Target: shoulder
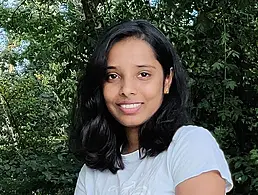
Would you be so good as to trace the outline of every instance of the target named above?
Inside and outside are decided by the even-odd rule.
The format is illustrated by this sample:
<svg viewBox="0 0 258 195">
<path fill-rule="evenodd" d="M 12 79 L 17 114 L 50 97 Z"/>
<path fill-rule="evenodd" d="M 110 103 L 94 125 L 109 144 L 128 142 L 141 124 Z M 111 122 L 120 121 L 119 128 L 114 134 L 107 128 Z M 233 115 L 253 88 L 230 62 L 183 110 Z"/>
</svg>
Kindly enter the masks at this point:
<svg viewBox="0 0 258 195">
<path fill-rule="evenodd" d="M 180 160 L 191 160 L 187 158 L 190 158 L 201 159 L 209 157 L 212 155 L 215 156 L 219 155 L 224 157 L 224 155 L 218 144 L 216 140 L 210 132 L 206 129 L 202 127 L 190 125 L 186 126 L 184 126 L 178 129 L 173 138 L 168 149 L 168 155 L 170 155 L 175 162 L 175 159 Z M 180 156 L 180 158 L 175 158 L 175 156 Z M 184 154 L 184 156 L 181 155 Z"/>
<path fill-rule="evenodd" d="M 187 125 L 189 126 L 183 126 L 178 129 L 175 134 L 172 140 L 172 143 L 175 142 L 177 143 L 183 141 L 189 141 L 196 142 L 200 140 L 204 140 L 215 141 L 215 139 L 210 132 L 206 129 L 202 127 L 191 125 Z"/>
<path fill-rule="evenodd" d="M 81 169 L 79 173 L 79 175 L 77 181 L 75 190 L 74 194 L 77 195 L 87 194 L 86 193 L 86 189 L 85 185 L 86 177 L 87 173 L 86 173 L 88 169 L 85 164 L 84 164 Z"/>
<path fill-rule="evenodd" d="M 79 173 L 78 179 L 80 182 L 84 182 L 86 179 L 86 175 L 88 175 L 88 173 L 86 173 L 90 170 L 89 169 L 85 164 L 81 167 L 81 169 Z"/>
<path fill-rule="evenodd" d="M 78 181 L 76 181 L 82 183 L 80 184 L 85 184 L 87 179 L 90 179 L 88 178 L 92 177 L 94 171 L 95 170 L 88 167 L 84 164 L 81 169 L 78 176 Z"/>
<path fill-rule="evenodd" d="M 189 126 L 183 126 L 177 130 L 168 149 L 169 152 L 173 152 L 173 153 L 177 152 L 177 150 L 187 149 L 193 152 L 195 150 L 197 151 L 195 152 L 202 151 L 207 151 L 212 148 L 219 148 L 219 145 L 216 140 L 213 136 L 211 132 L 206 129 L 202 127 L 191 125 L 187 125 Z"/>
<path fill-rule="evenodd" d="M 173 138 L 168 149 L 168 154 L 173 159 L 171 159 L 174 163 L 184 161 L 192 161 L 192 158 L 197 159 L 196 162 L 198 159 L 202 160 L 211 156 L 224 155 L 220 149 L 219 145 L 216 140 L 210 132 L 206 129 L 202 127 L 190 125 L 188 126 L 184 126 L 178 129 Z"/>
<path fill-rule="evenodd" d="M 212 171 L 218 171 L 221 175 L 227 182 L 227 190 L 232 189 L 232 183 L 231 176 L 228 165 L 223 152 L 220 148 L 216 140 L 210 132 L 206 128 L 190 125 L 188 126 L 184 126 L 178 129 L 174 136 L 170 145 L 167 152 L 168 158 L 169 171 L 176 185 L 187 179 L 197 176 L 205 172 Z"/>
<path fill-rule="evenodd" d="M 90 183 L 91 179 L 93 178 L 93 174 L 94 170 L 89 168 L 84 164 L 81 169 L 79 173 L 79 174 L 76 185 L 75 192 L 74 194 L 77 195 L 84 195 L 88 193 L 86 192 L 90 189 L 86 189 L 86 183 L 88 188 L 89 185 L 87 184 Z"/>
</svg>

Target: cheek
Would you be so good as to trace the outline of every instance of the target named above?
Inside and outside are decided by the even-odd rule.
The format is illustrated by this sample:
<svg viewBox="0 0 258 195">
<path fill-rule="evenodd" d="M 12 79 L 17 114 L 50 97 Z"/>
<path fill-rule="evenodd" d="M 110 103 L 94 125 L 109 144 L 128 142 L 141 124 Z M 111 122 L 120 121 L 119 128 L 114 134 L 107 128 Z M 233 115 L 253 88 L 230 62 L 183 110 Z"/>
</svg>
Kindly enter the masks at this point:
<svg viewBox="0 0 258 195">
<path fill-rule="evenodd" d="M 116 91 L 114 87 L 112 87 L 108 84 L 107 84 L 103 86 L 103 94 L 106 104 L 111 103 L 113 100 L 114 102 L 115 96 L 116 93 L 114 92 Z"/>
<path fill-rule="evenodd" d="M 160 81 L 153 83 L 153 84 L 142 87 L 143 91 L 144 89 L 145 96 L 151 99 L 159 99 L 163 97 L 163 85 L 162 81 Z"/>
<path fill-rule="evenodd" d="M 160 106 L 163 100 L 163 97 L 162 90 L 159 89 L 161 88 L 155 90 L 154 92 L 153 88 L 151 92 L 150 91 L 147 97 L 149 98 L 148 100 L 150 104 L 154 106 L 154 107 L 156 106 Z"/>
<path fill-rule="evenodd" d="M 108 87 L 104 84 L 103 88 L 103 92 L 104 100 L 107 102 L 109 98 Z"/>
</svg>

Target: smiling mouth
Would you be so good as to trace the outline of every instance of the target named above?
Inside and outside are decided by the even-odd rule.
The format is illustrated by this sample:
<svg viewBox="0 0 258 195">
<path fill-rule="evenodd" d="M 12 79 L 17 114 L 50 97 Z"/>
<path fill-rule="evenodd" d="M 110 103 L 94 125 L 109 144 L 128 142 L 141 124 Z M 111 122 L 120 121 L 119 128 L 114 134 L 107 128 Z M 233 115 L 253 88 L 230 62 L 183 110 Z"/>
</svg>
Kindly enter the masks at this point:
<svg viewBox="0 0 258 195">
<path fill-rule="evenodd" d="M 139 103 L 135 104 L 120 104 L 121 107 L 125 109 L 130 109 L 139 107 L 141 104 Z"/>
<path fill-rule="evenodd" d="M 134 103 L 132 104 L 119 104 L 119 107 L 122 112 L 127 115 L 129 115 L 136 114 L 141 107 L 142 103 Z"/>
</svg>

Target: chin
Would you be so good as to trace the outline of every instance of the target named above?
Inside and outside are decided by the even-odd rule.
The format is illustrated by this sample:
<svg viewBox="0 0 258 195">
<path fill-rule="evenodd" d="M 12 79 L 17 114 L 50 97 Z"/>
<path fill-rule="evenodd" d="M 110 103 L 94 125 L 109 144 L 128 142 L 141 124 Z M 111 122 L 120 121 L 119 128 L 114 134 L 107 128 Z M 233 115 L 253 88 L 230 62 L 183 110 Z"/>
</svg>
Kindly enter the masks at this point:
<svg viewBox="0 0 258 195">
<path fill-rule="evenodd" d="M 116 120 L 122 125 L 127 128 L 134 128 L 138 127 L 138 128 L 148 120 L 148 118 L 140 116 L 129 116 L 123 117 L 119 116 L 121 117 L 116 117 Z"/>
<path fill-rule="evenodd" d="M 137 128 L 144 123 L 142 122 L 143 123 L 139 122 L 132 122 L 120 121 L 120 125 L 121 123 L 124 127 L 129 128 Z"/>
</svg>

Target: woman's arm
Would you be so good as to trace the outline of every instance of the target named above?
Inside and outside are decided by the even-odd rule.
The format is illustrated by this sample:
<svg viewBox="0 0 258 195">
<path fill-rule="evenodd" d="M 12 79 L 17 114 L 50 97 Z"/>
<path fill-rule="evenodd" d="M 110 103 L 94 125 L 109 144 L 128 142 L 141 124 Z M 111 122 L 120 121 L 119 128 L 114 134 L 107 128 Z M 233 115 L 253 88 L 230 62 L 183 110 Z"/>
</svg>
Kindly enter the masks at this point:
<svg viewBox="0 0 258 195">
<path fill-rule="evenodd" d="M 188 179 L 176 186 L 175 194 L 178 195 L 225 195 L 225 187 L 226 183 L 225 181 L 220 175 L 218 171 L 209 171 L 198 176 Z"/>
</svg>

